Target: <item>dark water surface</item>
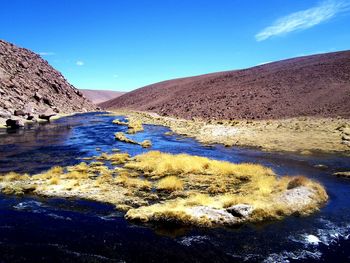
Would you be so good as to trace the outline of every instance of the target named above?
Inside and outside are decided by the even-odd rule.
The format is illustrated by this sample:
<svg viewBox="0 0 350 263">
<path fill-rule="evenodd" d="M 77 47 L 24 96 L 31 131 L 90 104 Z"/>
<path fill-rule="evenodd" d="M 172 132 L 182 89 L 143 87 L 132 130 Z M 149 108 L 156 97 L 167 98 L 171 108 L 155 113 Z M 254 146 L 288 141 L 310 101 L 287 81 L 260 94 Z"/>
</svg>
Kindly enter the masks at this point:
<svg viewBox="0 0 350 263">
<path fill-rule="evenodd" d="M 136 140 L 151 139 L 153 144 L 152 150 L 159 150 L 172 153 L 186 153 L 235 162 L 254 162 L 269 166 L 278 174 L 296 175 L 301 174 L 319 181 L 324 184 L 330 197 L 329 203 L 318 213 L 306 218 L 291 217 L 279 222 L 271 222 L 260 225 L 247 225 L 235 229 L 223 228 L 209 229 L 169 227 L 158 225 L 135 225 L 124 220 L 123 214 L 115 210 L 113 206 L 80 200 L 45 199 L 28 196 L 24 197 L 0 196 L 0 262 L 244 262 L 350 262 L 350 181 L 332 176 L 333 171 L 350 170 L 350 158 L 332 155 L 324 155 L 305 157 L 294 155 L 267 153 L 249 149 L 237 148 L 226 148 L 220 145 L 204 146 L 191 139 L 178 136 L 165 136 L 167 128 L 147 125 L 144 132 L 133 136 Z M 70 165 L 80 162 L 79 158 L 99 154 L 98 147 L 104 152 L 110 152 L 114 147 L 134 155 L 147 151 L 139 146 L 114 141 L 114 133 L 127 128 L 112 124 L 113 117 L 94 112 L 65 118 L 44 126 L 8 133 L 0 130 L 0 173 L 11 171 L 37 173 L 56 165 Z M 327 165 L 327 169 L 316 168 L 317 163 Z"/>
</svg>

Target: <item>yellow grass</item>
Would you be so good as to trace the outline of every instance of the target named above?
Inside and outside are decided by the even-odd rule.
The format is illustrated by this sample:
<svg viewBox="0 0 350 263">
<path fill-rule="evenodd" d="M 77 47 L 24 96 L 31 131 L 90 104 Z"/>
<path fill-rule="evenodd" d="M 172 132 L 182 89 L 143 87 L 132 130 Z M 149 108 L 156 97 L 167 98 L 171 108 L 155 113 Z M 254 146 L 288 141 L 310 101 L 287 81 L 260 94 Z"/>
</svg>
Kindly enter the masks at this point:
<svg viewBox="0 0 350 263">
<path fill-rule="evenodd" d="M 123 122 L 117 119 L 115 120 L 113 120 L 113 124 L 122 125 L 126 125 L 127 127 L 128 123 L 127 122 Z"/>
<path fill-rule="evenodd" d="M 0 176 L 0 181 L 9 182 L 10 182 L 22 179 L 22 175 L 14 172 L 10 172 L 4 175 Z"/>
<path fill-rule="evenodd" d="M 140 143 L 131 139 L 127 137 L 126 136 L 123 132 L 118 132 L 114 134 L 116 135 L 115 136 L 116 140 L 123 142 L 134 144 L 136 144 L 140 145 L 144 148 L 147 148 L 152 146 L 152 144 L 150 140 L 144 140 L 144 141 Z"/>
<path fill-rule="evenodd" d="M 186 154 L 181 154 L 175 155 L 164 153 L 157 151 L 151 151 L 140 155 L 136 156 L 133 161 L 126 164 L 125 167 L 142 171 L 151 175 L 163 176 L 181 174 L 200 174 L 223 175 L 250 176 L 265 176 L 274 175 L 273 171 L 269 168 L 260 165 L 247 163 L 243 164 L 235 164 L 228 162 L 213 160 L 205 157 L 193 156 Z"/>
<path fill-rule="evenodd" d="M 136 133 L 144 130 L 143 126 L 141 121 L 137 120 L 133 120 L 128 122 L 123 122 L 117 119 L 113 121 L 114 124 L 128 126 L 128 130 L 127 133 L 130 134 L 134 134 Z"/>
<path fill-rule="evenodd" d="M 56 177 L 52 177 L 54 178 L 49 179 L 48 184 L 53 185 L 55 185 L 59 184 L 60 180 L 60 178 Z"/>
<path fill-rule="evenodd" d="M 99 160 L 103 160 L 110 161 L 114 164 L 121 164 L 125 163 L 130 159 L 130 155 L 127 153 L 116 153 L 109 155 L 105 153 L 104 153 L 100 156 L 95 159 Z"/>
<path fill-rule="evenodd" d="M 136 133 L 144 130 L 143 126 L 141 121 L 137 120 L 133 120 L 128 122 L 128 128 L 129 128 L 127 132 L 129 134 L 134 134 Z"/>
<path fill-rule="evenodd" d="M 100 162 L 94 162 L 89 165 L 83 162 L 73 166 L 65 167 L 54 167 L 45 172 L 31 176 L 11 172 L 0 177 L 0 188 L 3 193 L 19 195 L 29 193 L 48 196 L 84 198 L 113 204 L 127 213 L 125 218 L 145 221 L 154 220 L 176 221 L 185 224 L 192 224 L 204 226 L 209 226 L 213 224 L 213 220 L 205 216 L 200 218 L 191 212 L 193 208 L 200 206 L 224 211 L 229 207 L 239 204 L 251 205 L 254 209 L 253 213 L 249 220 L 253 222 L 269 219 L 278 219 L 288 215 L 298 213 L 302 215 L 310 214 L 320 208 L 329 199 L 325 190 L 320 184 L 301 176 L 293 177 L 284 176 L 279 178 L 270 168 L 255 164 L 237 164 L 184 154 L 174 155 L 157 151 L 151 151 L 132 158 L 126 153 L 102 154 L 99 158 Z M 304 187 L 312 192 L 312 199 L 306 206 L 301 202 L 291 206 L 281 197 L 288 191 L 299 190 Z M 124 164 L 123 167 L 109 168 L 103 164 L 108 161 Z M 154 187 L 158 191 L 154 193 L 150 190 Z"/>
<path fill-rule="evenodd" d="M 119 141 L 133 144 L 138 144 L 137 142 L 125 136 L 126 135 L 122 132 L 119 132 L 115 133 L 115 139 Z"/>
<path fill-rule="evenodd" d="M 175 176 L 169 176 L 164 178 L 163 178 L 158 182 L 157 187 L 158 190 L 173 191 L 183 190 L 184 188 L 182 180 L 178 178 Z"/>
<path fill-rule="evenodd" d="M 146 180 L 137 178 L 133 178 L 126 176 L 128 175 L 122 174 L 124 175 L 119 175 L 119 176 L 115 178 L 115 183 L 123 185 L 124 187 L 131 188 L 129 187 L 135 188 L 147 190 L 150 190 L 152 187 L 152 183 Z"/>
<path fill-rule="evenodd" d="M 145 140 L 139 144 L 144 148 L 148 148 L 152 146 L 152 142 L 149 140 Z"/>
</svg>

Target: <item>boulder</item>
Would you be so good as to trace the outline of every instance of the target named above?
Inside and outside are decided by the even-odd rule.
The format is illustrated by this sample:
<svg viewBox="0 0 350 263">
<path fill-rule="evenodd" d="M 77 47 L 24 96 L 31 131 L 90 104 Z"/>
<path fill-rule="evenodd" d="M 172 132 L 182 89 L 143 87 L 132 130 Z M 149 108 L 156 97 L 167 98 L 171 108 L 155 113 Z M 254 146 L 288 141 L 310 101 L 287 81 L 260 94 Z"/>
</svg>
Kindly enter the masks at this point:
<svg viewBox="0 0 350 263">
<path fill-rule="evenodd" d="M 226 209 L 226 211 L 233 215 L 233 216 L 241 218 L 246 218 L 250 216 L 254 209 L 251 205 L 242 204 L 239 204 L 232 206 Z"/>
<path fill-rule="evenodd" d="M 44 111 L 39 114 L 39 118 L 42 119 L 49 121 L 51 117 L 56 115 L 56 114 L 52 109 L 48 109 Z"/>
<path fill-rule="evenodd" d="M 44 103 L 50 106 L 53 106 L 53 104 L 51 100 L 49 98 L 45 97 L 44 96 L 43 101 Z"/>
<path fill-rule="evenodd" d="M 239 218 L 234 216 L 230 213 L 228 212 L 224 209 L 218 209 L 206 206 L 196 206 L 188 209 L 188 214 L 196 221 L 201 221 L 201 218 L 205 217 L 206 218 L 211 222 L 214 224 L 221 225 L 233 225 L 241 222 L 243 221 Z"/>
<path fill-rule="evenodd" d="M 60 112 L 58 108 L 56 107 L 52 107 L 52 109 L 55 113 L 59 113 Z"/>
<path fill-rule="evenodd" d="M 33 97 L 39 102 L 42 100 L 42 97 L 40 93 L 36 92 L 35 93 Z"/>
<path fill-rule="evenodd" d="M 6 121 L 6 125 L 8 128 L 15 129 L 19 128 L 24 126 L 24 121 L 19 119 L 16 120 L 12 119 L 7 119 Z"/>
<path fill-rule="evenodd" d="M 29 67 L 29 64 L 25 61 L 20 61 L 19 64 L 21 67 L 25 68 L 25 69 Z"/>
<path fill-rule="evenodd" d="M 15 116 L 24 116 L 27 114 L 22 110 L 15 110 L 14 113 Z"/>
</svg>

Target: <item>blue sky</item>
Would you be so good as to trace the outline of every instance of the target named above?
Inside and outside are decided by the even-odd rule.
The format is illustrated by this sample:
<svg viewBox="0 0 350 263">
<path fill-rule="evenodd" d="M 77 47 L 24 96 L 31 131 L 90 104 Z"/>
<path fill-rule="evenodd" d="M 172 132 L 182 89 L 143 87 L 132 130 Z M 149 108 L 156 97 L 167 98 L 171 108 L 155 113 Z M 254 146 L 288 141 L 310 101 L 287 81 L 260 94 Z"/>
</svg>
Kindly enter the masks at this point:
<svg viewBox="0 0 350 263">
<path fill-rule="evenodd" d="M 182 0 L 60 0 L 1 0 L 0 17 L 0 38 L 39 53 L 53 66 L 64 74 L 67 79 L 78 88 L 107 89 L 127 91 L 160 81 L 179 77 L 195 75 L 219 71 L 244 68 L 275 60 L 304 55 L 350 49 L 350 0 L 327 0 L 323 1 L 303 0 Z"/>
</svg>

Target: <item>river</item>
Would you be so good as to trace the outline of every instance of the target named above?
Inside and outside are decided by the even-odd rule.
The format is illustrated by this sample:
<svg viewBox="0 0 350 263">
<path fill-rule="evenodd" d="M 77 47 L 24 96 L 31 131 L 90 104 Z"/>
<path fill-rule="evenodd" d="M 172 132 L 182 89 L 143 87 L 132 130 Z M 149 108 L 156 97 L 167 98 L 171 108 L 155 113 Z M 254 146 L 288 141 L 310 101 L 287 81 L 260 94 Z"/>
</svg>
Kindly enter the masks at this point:
<svg viewBox="0 0 350 263">
<path fill-rule="evenodd" d="M 60 119 L 51 123 L 10 132 L 5 130 L 0 130 L 0 174 L 11 171 L 34 174 L 56 165 L 65 166 L 80 163 L 82 157 L 98 155 L 102 152 L 110 152 L 116 148 L 133 156 L 149 150 L 156 150 L 172 153 L 185 153 L 234 162 L 250 162 L 259 163 L 270 167 L 279 175 L 304 175 L 320 182 L 324 185 L 330 198 L 329 202 L 317 213 L 308 217 L 290 217 L 283 220 L 233 228 L 217 228 L 209 229 L 151 224 L 135 224 L 125 220 L 123 214 L 110 205 L 82 200 L 49 199 L 32 196 L 21 197 L 0 195 L 0 262 L 243 262 L 350 262 L 350 180 L 334 177 L 333 172 L 350 170 L 350 157 L 322 154 L 310 156 L 302 156 L 293 154 L 264 152 L 254 149 L 227 147 L 220 145 L 202 145 L 193 139 L 175 135 L 164 135 L 169 129 L 161 126 L 145 125 L 145 131 L 132 136 L 138 141 L 150 139 L 153 145 L 151 149 L 145 149 L 138 145 L 119 142 L 114 139 L 114 132 L 126 131 L 127 127 L 111 124 L 115 117 L 99 113 L 86 113 Z"/>
</svg>

